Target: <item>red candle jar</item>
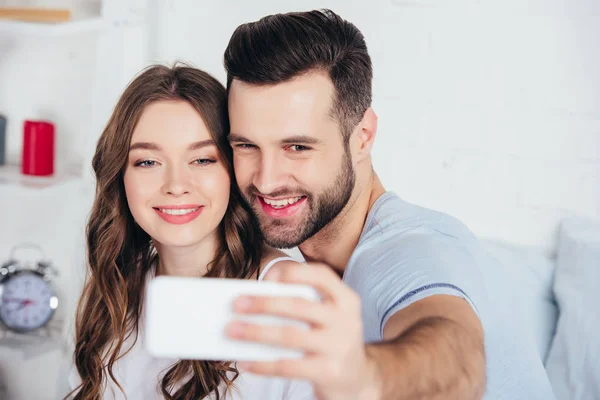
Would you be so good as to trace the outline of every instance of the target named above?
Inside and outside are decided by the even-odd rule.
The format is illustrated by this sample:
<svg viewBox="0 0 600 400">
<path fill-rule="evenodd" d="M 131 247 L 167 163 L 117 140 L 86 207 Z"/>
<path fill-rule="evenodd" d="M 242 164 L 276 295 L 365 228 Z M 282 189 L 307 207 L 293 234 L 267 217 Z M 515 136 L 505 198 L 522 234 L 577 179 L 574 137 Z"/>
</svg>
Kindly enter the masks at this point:
<svg viewBox="0 0 600 400">
<path fill-rule="evenodd" d="M 28 175 L 45 176 L 54 174 L 54 148 L 55 138 L 54 125 L 48 122 L 26 120 L 24 123 L 22 159 L 22 164 L 21 173 Z"/>
</svg>

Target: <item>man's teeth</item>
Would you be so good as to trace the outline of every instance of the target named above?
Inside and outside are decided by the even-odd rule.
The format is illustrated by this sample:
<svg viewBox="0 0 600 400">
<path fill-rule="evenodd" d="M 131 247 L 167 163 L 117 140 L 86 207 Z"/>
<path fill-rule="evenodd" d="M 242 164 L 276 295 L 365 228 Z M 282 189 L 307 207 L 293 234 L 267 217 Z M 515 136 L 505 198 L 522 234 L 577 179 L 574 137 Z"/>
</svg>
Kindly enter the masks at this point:
<svg viewBox="0 0 600 400">
<path fill-rule="evenodd" d="M 278 200 L 273 200 L 265 198 L 263 198 L 263 200 L 274 208 L 281 208 L 295 203 L 299 201 L 302 197 L 292 197 L 294 198 L 290 198 Z"/>
<path fill-rule="evenodd" d="M 158 209 L 162 212 L 166 214 L 173 215 L 185 215 L 195 211 L 200 207 L 195 207 L 197 208 L 181 209 Z"/>
</svg>

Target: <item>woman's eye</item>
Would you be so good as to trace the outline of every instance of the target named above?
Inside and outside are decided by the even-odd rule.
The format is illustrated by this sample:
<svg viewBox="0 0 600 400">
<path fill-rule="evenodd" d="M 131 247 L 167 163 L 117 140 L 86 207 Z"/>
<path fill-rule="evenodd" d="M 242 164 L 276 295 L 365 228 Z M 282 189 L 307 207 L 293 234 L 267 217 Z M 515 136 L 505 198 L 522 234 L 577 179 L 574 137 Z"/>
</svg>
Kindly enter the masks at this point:
<svg viewBox="0 0 600 400">
<path fill-rule="evenodd" d="M 194 161 L 196 164 L 201 165 L 208 165 L 216 162 L 216 160 L 212 159 L 206 159 L 202 158 Z"/>
<path fill-rule="evenodd" d="M 137 166 L 146 167 L 150 167 L 156 165 L 156 162 L 152 160 L 142 160 L 137 162 L 133 165 Z"/>
</svg>

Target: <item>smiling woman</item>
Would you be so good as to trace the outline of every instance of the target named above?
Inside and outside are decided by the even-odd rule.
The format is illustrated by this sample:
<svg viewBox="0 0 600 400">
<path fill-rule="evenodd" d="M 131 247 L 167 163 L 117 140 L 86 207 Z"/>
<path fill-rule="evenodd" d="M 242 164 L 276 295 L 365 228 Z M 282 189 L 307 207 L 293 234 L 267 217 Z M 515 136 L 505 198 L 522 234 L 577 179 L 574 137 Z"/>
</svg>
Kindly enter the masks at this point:
<svg viewBox="0 0 600 400">
<path fill-rule="evenodd" d="M 152 237 L 158 251 L 163 246 L 182 246 L 215 247 L 218 242 L 218 227 L 228 207 L 231 183 L 227 169 L 220 154 L 215 140 L 197 110 L 187 101 L 157 101 L 147 106 L 133 132 L 124 178 L 124 186 L 130 211 L 140 227 Z M 198 271 L 196 266 L 190 271 L 181 271 L 182 266 L 169 261 L 163 256 L 159 265 L 158 274 L 165 274 L 169 269 L 170 273 L 203 275 L 208 271 Z M 197 258 L 211 257 L 209 252 L 203 251 Z M 208 258 L 204 264 L 210 263 Z"/>
<path fill-rule="evenodd" d="M 226 138 L 229 129 L 225 89 L 218 81 L 202 71 L 184 66 L 167 67 L 154 66 L 147 69 L 132 81 L 121 97 L 98 143 L 93 163 L 97 181 L 97 191 L 87 229 L 89 276 L 78 309 L 75 344 L 75 363 L 70 379 L 74 399 L 122 398 L 133 399 L 240 399 L 306 399 L 312 390 L 308 384 L 260 377 L 242 376 L 230 361 L 179 360 L 154 358 L 144 349 L 143 294 L 149 280 L 158 275 L 168 275 L 258 279 L 260 264 L 273 258 L 276 251 L 264 248 L 258 227 L 233 178 L 231 149 Z M 235 382 L 237 391 L 230 390 Z"/>
</svg>

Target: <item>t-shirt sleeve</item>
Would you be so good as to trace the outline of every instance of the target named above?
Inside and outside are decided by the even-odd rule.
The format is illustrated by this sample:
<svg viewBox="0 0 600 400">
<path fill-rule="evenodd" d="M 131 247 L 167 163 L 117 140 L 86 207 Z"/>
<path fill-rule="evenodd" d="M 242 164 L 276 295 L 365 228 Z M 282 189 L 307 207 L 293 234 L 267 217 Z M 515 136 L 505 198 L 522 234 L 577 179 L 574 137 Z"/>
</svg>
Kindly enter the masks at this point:
<svg viewBox="0 0 600 400">
<path fill-rule="evenodd" d="M 361 295 L 363 317 L 365 322 L 365 336 L 367 341 L 378 341 L 382 339 L 385 325 L 391 316 L 400 310 L 426 297 L 442 294 L 457 296 L 465 299 L 479 317 L 478 302 L 484 301 L 485 291 L 479 266 L 467 247 L 461 240 L 430 229 L 416 229 L 412 231 L 400 233 L 389 232 L 370 242 L 363 243 L 351 263 L 343 280 Z"/>
</svg>

